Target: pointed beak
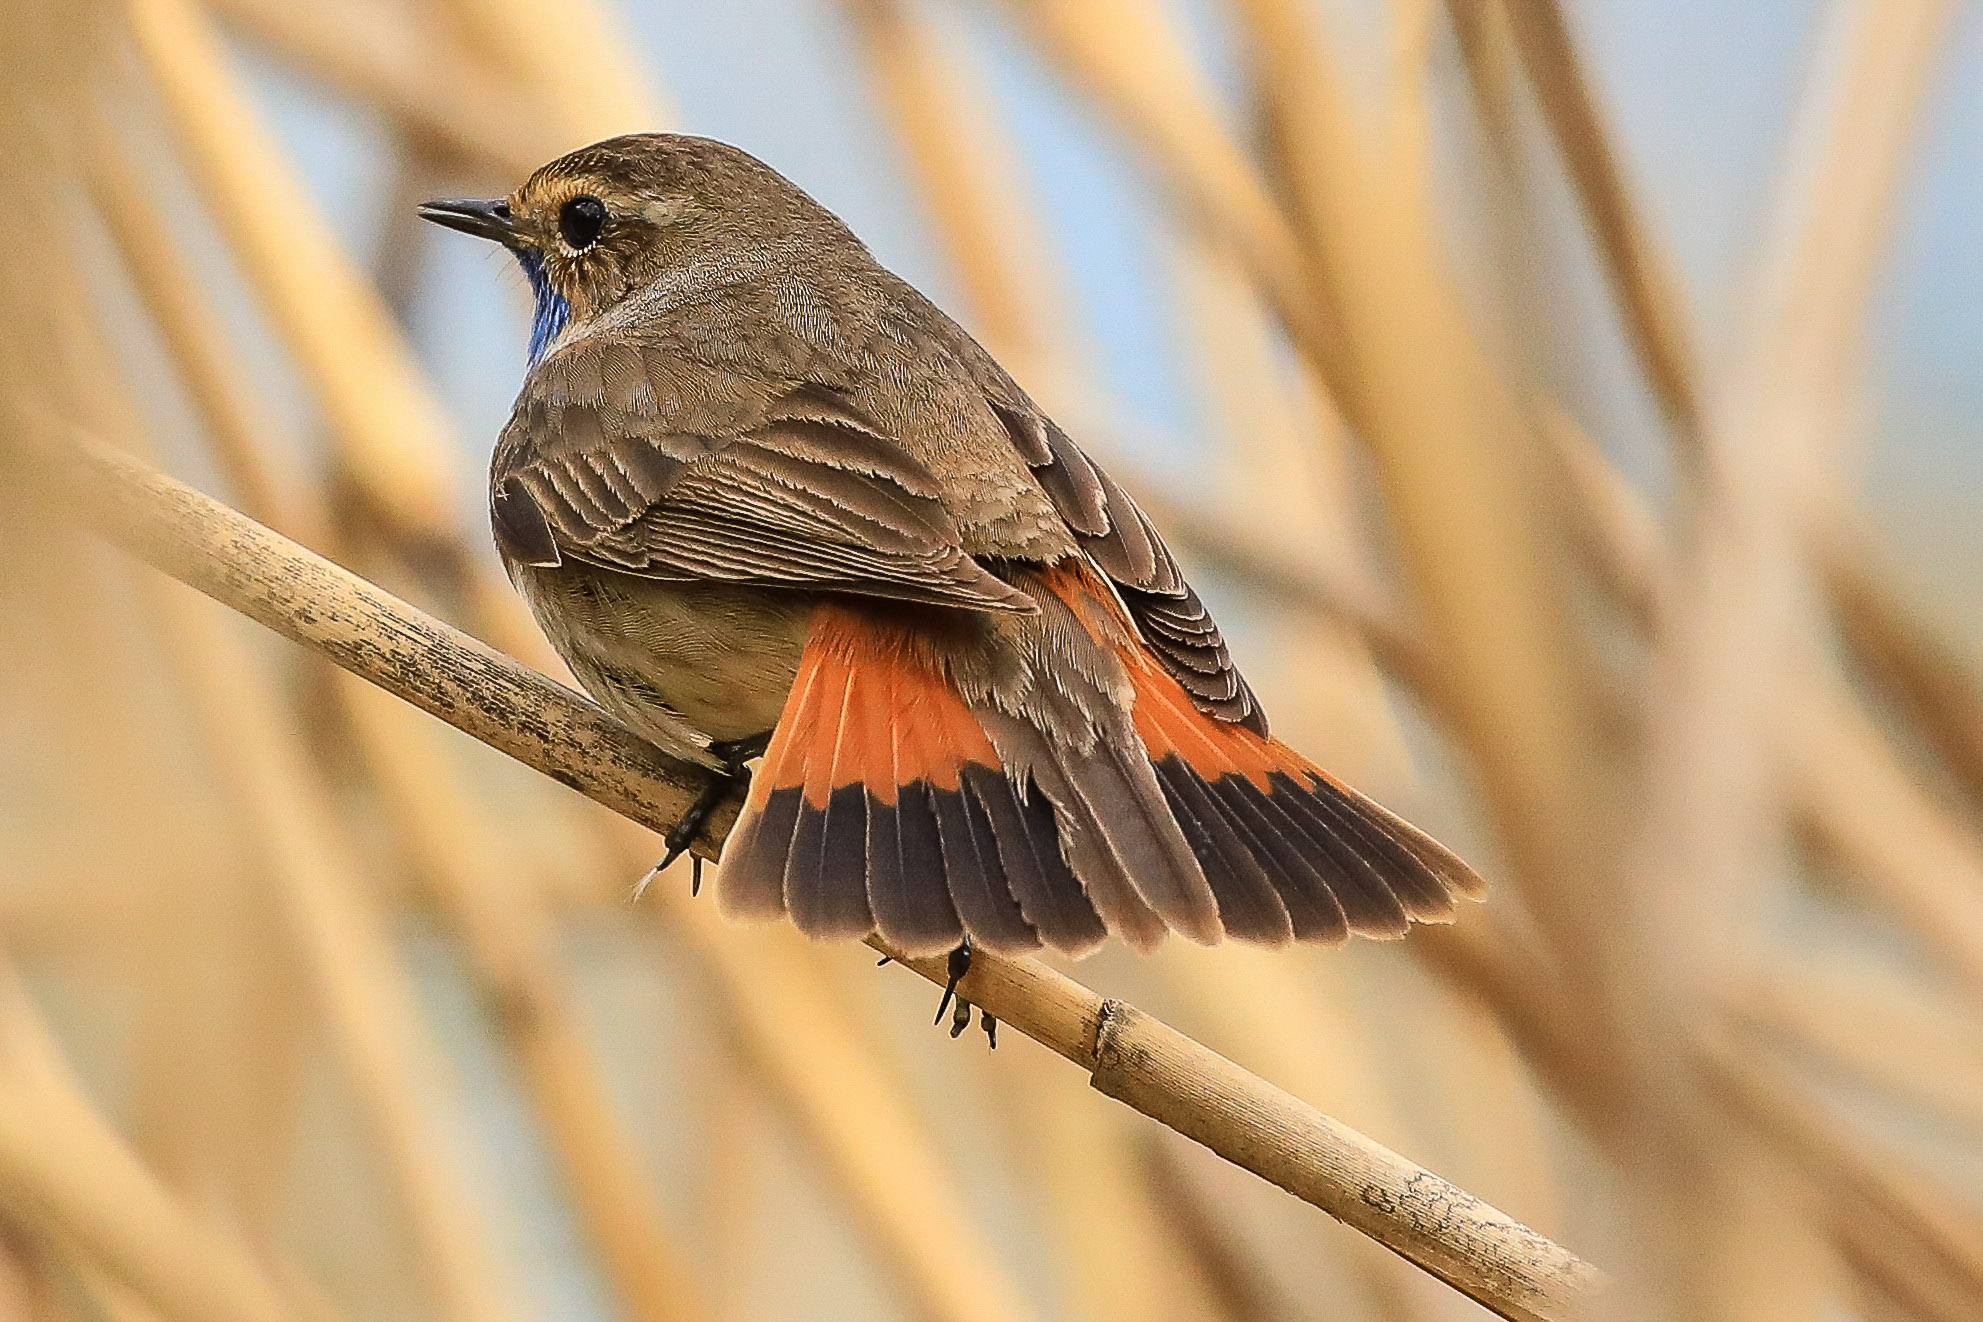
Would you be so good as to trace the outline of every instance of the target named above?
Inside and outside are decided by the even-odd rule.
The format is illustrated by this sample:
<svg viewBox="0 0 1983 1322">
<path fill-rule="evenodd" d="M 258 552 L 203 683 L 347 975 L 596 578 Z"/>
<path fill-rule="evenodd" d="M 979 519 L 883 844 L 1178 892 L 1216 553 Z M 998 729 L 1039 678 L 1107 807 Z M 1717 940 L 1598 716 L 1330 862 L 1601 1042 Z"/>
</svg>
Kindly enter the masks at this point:
<svg viewBox="0 0 1983 1322">
<path fill-rule="evenodd" d="M 425 220 L 478 237 L 512 245 L 517 241 L 517 235 L 507 200 L 444 199 L 422 203 L 417 212 Z"/>
</svg>

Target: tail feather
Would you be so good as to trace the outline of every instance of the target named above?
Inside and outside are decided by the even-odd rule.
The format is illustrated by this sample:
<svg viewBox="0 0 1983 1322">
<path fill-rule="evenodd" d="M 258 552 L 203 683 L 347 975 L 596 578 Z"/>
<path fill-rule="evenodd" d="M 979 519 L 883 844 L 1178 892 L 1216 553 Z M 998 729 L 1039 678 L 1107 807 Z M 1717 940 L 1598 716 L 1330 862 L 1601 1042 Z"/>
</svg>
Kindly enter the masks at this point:
<svg viewBox="0 0 1983 1322">
<path fill-rule="evenodd" d="M 925 781 L 897 785 L 893 803 L 877 802 L 872 815 L 878 847 L 870 859 L 869 894 L 877 929 L 892 946 L 907 953 L 937 953 L 957 947 L 965 932 L 948 888 L 941 840 L 932 800 L 934 792 Z M 883 838 L 892 838 L 894 849 L 888 850 Z"/>
<path fill-rule="evenodd" d="M 1323 944 L 1339 944 L 1349 936 L 1348 919 L 1327 878 L 1310 858 L 1313 847 L 1284 805 L 1271 795 L 1262 794 L 1250 779 L 1226 778 L 1211 785 L 1213 793 L 1255 815 L 1255 837 L 1267 845 L 1280 869 L 1278 891 L 1288 910 L 1294 940 Z"/>
<path fill-rule="evenodd" d="M 1325 773 L 1319 773 L 1341 793 L 1357 801 L 1369 815 L 1383 823 L 1387 830 L 1445 884 L 1448 893 L 1478 900 L 1486 897 L 1487 884 L 1470 866 L 1426 832 L 1351 788 L 1329 779 Z"/>
<path fill-rule="evenodd" d="M 860 937 L 874 928 L 866 894 L 867 794 L 861 775 L 859 742 L 870 732 L 858 719 L 863 680 L 845 658 L 835 658 L 824 666 L 818 689 L 814 733 L 826 755 L 808 758 L 799 791 L 802 801 L 783 875 L 786 909 L 803 931 L 823 937 Z"/>
<path fill-rule="evenodd" d="M 1046 944 L 1076 957 L 1100 947 L 1109 931 L 1061 852 L 1052 804 L 1035 784 L 1024 794 L 1008 774 L 968 766 L 964 780 L 986 809 L 1006 880 L 1024 918 Z"/>
<path fill-rule="evenodd" d="M 806 769 L 804 754 L 816 737 L 821 671 L 816 668 L 800 672 L 749 793 L 745 810 L 724 846 L 718 891 L 718 907 L 726 916 L 745 921 L 767 921 L 785 915 L 785 863 L 792 851 L 803 796 L 795 787 L 803 784 Z"/>
<path fill-rule="evenodd" d="M 1052 804 L 1062 853 L 1106 926 L 1137 950 L 1153 949 L 1172 930 L 1205 944 L 1221 935 L 1216 905 L 1199 862 L 1168 807 L 1151 766 L 1138 749 L 1102 739 L 1086 756 L 1057 745 L 1029 721 L 989 712 L 982 717 L 1005 765 L 1025 769 Z"/>
<path fill-rule="evenodd" d="M 870 781 L 870 851 L 867 882 L 870 904 L 879 932 L 901 951 L 930 952 L 952 949 L 962 940 L 963 928 L 946 884 L 942 848 L 928 782 L 917 778 L 929 762 L 922 750 L 921 724 L 904 704 L 892 674 L 881 675 L 878 710 L 889 719 L 887 762 Z"/>
<path fill-rule="evenodd" d="M 1294 936 L 1289 910 L 1259 859 L 1266 852 L 1248 823 L 1203 781 L 1180 763 L 1169 759 L 1155 768 L 1173 813 L 1198 856 L 1214 896 L 1224 933 L 1236 939 L 1263 944 L 1284 944 Z"/>
<path fill-rule="evenodd" d="M 1401 841 L 1369 800 L 1324 777 L 1315 777 L 1310 797 L 1315 801 L 1332 806 L 1348 832 L 1364 843 L 1364 854 L 1380 872 L 1393 896 L 1411 919 L 1422 922 L 1446 922 L 1451 920 L 1455 909 L 1448 888 L 1420 857 Z"/>
<path fill-rule="evenodd" d="M 936 795 L 935 804 L 951 898 L 967 933 L 979 945 L 1002 951 L 1022 951 L 1039 947 L 1038 935 L 1026 921 L 1012 893 L 993 836 L 992 820 L 975 793 L 960 780 L 958 788 Z"/>
<path fill-rule="evenodd" d="M 1140 751 L 1105 738 L 1088 758 L 1067 761 L 1064 770 L 1140 899 L 1163 919 L 1170 929 L 1201 944 L 1216 943 L 1222 932 L 1216 900 L 1199 859 L 1170 812 L 1154 768 Z"/>
<path fill-rule="evenodd" d="M 1350 931 L 1376 940 L 1402 936 L 1409 930 L 1409 916 L 1355 831 L 1353 821 L 1346 820 L 1333 803 L 1308 792 L 1303 782 L 1285 774 L 1273 779 L 1271 793 L 1282 800 L 1313 850 L 1310 856 L 1330 878 L 1332 892 L 1344 911 Z"/>
</svg>

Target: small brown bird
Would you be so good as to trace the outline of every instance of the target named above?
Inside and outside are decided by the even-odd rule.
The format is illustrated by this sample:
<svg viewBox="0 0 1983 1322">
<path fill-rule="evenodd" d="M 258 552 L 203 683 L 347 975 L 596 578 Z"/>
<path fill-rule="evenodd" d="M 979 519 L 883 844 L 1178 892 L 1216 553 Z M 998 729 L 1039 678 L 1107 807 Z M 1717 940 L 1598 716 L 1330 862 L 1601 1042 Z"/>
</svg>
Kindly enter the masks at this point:
<svg viewBox="0 0 1983 1322">
<path fill-rule="evenodd" d="M 813 937 L 881 937 L 899 952 L 1093 950 L 1111 933 L 1144 950 L 1173 930 L 1201 943 L 1230 937 L 1265 944 L 1403 935 L 1410 921 L 1442 922 L 1483 884 L 1452 852 L 1274 740 L 1219 631 L 1147 518 L 965 331 L 877 261 L 840 220 L 766 165 L 734 147 L 696 137 L 644 134 L 605 141 L 551 162 L 506 200 L 429 202 L 426 218 L 509 246 L 538 297 L 530 371 L 492 460 L 491 518 L 505 565 L 553 643 L 597 700 L 666 751 L 737 779 L 764 756 L 719 870 L 719 906 L 740 919 L 786 915 Z"/>
</svg>

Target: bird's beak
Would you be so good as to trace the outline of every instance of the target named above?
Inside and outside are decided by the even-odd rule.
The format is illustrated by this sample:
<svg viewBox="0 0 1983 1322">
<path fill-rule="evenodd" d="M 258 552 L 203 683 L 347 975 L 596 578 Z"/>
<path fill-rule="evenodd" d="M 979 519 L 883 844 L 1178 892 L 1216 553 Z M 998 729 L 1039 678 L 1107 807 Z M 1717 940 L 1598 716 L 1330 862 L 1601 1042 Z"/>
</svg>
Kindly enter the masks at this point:
<svg viewBox="0 0 1983 1322">
<path fill-rule="evenodd" d="M 504 200 L 445 199 L 422 203 L 418 210 L 420 217 L 436 224 L 475 236 L 511 245 L 519 241 L 508 203 Z"/>
</svg>

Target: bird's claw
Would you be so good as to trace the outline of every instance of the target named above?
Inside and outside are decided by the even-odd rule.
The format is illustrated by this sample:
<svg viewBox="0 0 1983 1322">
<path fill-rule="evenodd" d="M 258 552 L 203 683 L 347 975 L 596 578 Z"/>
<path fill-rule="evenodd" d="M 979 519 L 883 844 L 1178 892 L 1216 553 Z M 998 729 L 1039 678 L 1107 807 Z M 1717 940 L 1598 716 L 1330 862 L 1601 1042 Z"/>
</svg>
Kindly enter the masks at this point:
<svg viewBox="0 0 1983 1322">
<path fill-rule="evenodd" d="M 972 943 L 967 935 L 959 946 L 948 956 L 947 981 L 933 1022 L 940 1025 L 947 1009 L 952 1012 L 950 1035 L 952 1039 L 959 1037 L 969 1026 L 973 1005 L 958 993 L 958 985 L 970 968 L 972 960 Z M 980 1011 L 980 1020 L 991 1048 L 996 1048 L 996 1019 Z"/>
<path fill-rule="evenodd" d="M 634 900 L 639 900 L 655 877 L 688 852 L 717 807 L 734 793 L 741 792 L 749 783 L 749 771 L 739 763 L 727 775 L 714 778 L 676 823 L 664 835 L 665 854 L 634 887 Z M 698 855 L 692 858 L 691 896 L 699 896 L 705 860 Z"/>
</svg>

